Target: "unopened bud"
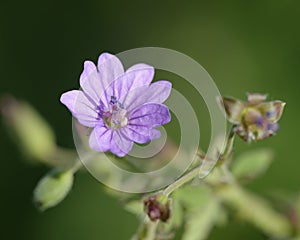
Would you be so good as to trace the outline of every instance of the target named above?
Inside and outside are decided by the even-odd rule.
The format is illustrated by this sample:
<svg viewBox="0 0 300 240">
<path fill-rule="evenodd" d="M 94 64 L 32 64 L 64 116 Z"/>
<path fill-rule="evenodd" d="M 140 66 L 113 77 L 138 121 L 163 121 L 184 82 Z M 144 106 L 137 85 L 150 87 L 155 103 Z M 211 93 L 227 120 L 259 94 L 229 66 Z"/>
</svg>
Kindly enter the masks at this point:
<svg viewBox="0 0 300 240">
<path fill-rule="evenodd" d="M 274 135 L 279 129 L 278 122 L 282 115 L 285 103 L 281 101 L 277 101 L 265 102 L 267 96 L 265 95 L 255 93 L 253 94 L 248 94 L 248 102 L 243 102 L 237 99 L 224 97 L 222 100 L 222 103 L 226 113 L 228 120 L 232 123 L 236 125 L 235 132 L 244 140 L 249 142 L 253 140 L 261 140 Z"/>
<path fill-rule="evenodd" d="M 151 196 L 144 199 L 144 210 L 145 212 L 152 221 L 160 220 L 164 222 L 165 222 L 169 219 L 171 214 L 170 204 L 170 200 L 166 195 L 160 194 L 156 194 L 158 195 Z"/>
<path fill-rule="evenodd" d="M 12 131 L 17 140 L 18 144 L 22 149 L 26 155 L 33 159 L 43 160 L 53 153 L 56 148 L 55 139 L 54 134 L 51 128 L 48 124 L 43 118 L 33 107 L 26 103 L 18 101 L 12 96 L 5 96 L 0 99 L 0 112 L 3 117 L 3 119 L 7 125 L 8 129 Z"/>
</svg>

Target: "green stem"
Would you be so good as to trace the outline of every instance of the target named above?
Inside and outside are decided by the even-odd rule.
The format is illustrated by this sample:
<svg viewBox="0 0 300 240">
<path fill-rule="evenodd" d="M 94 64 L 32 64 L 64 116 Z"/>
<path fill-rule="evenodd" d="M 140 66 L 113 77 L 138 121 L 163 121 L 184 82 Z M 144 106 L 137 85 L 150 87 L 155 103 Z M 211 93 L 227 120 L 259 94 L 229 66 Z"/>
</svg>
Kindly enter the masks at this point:
<svg viewBox="0 0 300 240">
<path fill-rule="evenodd" d="M 95 157 L 96 156 L 92 153 L 90 153 L 86 155 L 85 154 L 84 159 L 78 158 L 76 159 L 74 164 L 70 169 L 70 171 L 74 172 L 73 173 L 73 174 L 77 172 L 83 165 L 83 162 L 87 163 L 88 162 L 94 159 Z"/>
<path fill-rule="evenodd" d="M 198 175 L 200 171 L 201 166 L 198 166 L 189 172 L 178 179 L 173 183 L 168 186 L 163 192 L 166 196 L 168 196 L 174 191 L 181 186 L 190 181 Z M 217 162 L 221 161 L 221 165 L 222 165 L 228 161 L 228 160 L 231 156 L 235 134 L 234 130 L 234 126 L 233 126 L 228 137 L 225 148 L 222 154 L 221 153 Z M 227 173 L 228 171 L 226 163 L 222 168 L 224 172 L 228 175 Z"/>
<path fill-rule="evenodd" d="M 149 222 L 145 224 L 147 224 L 147 232 L 144 240 L 155 240 L 156 235 L 156 231 L 158 223 L 156 220 L 156 222 L 148 221 Z"/>
<path fill-rule="evenodd" d="M 230 131 L 227 142 L 225 148 L 223 152 L 219 157 L 218 163 L 219 165 L 223 165 L 225 163 L 226 165 L 229 164 L 231 158 L 233 147 L 233 145 L 235 137 L 235 132 L 234 130 L 235 126 L 233 125 Z"/>
<path fill-rule="evenodd" d="M 192 170 L 188 173 L 184 175 L 173 183 L 168 186 L 163 192 L 164 195 L 169 196 L 171 193 L 184 184 L 188 182 L 194 178 L 199 174 L 200 168 L 201 166 Z"/>
</svg>

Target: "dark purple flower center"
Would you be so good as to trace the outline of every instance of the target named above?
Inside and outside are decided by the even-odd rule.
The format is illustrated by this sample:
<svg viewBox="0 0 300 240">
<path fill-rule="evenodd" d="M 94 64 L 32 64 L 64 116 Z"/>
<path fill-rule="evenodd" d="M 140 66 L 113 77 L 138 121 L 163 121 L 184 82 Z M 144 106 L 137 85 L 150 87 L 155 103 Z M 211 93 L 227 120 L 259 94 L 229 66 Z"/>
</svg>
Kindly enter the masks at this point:
<svg viewBox="0 0 300 240">
<path fill-rule="evenodd" d="M 111 99 L 109 103 L 111 108 L 109 111 L 103 113 L 102 116 L 104 123 L 105 121 L 106 126 L 112 129 L 118 129 L 127 126 L 128 122 L 127 116 L 127 112 L 124 108 L 124 106 L 119 102 L 115 96 L 111 96 Z"/>
</svg>

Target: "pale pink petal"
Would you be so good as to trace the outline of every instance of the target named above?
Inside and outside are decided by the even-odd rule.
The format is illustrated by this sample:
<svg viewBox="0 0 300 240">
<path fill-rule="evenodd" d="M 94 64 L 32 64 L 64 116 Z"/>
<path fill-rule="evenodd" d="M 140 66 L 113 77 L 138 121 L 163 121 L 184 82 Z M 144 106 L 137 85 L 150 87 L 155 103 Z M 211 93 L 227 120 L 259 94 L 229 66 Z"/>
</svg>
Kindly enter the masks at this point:
<svg viewBox="0 0 300 240">
<path fill-rule="evenodd" d="M 98 75 L 97 69 L 94 63 L 90 61 L 85 61 L 84 64 L 84 69 L 80 77 L 80 85 L 82 89 L 86 94 L 92 100 L 95 105 L 99 103 L 100 98 L 103 93 L 104 89 L 100 81 L 100 79 Z"/>
<path fill-rule="evenodd" d="M 109 103 L 110 99 L 114 94 L 114 85 L 116 80 L 121 77 L 124 73 L 124 69 L 122 64 L 120 60 L 115 56 L 111 54 L 107 53 L 103 53 L 99 56 L 97 65 L 98 69 L 98 73 L 102 87 L 102 88 L 106 91 L 101 93 L 101 98 L 104 103 L 107 104 Z"/>
<path fill-rule="evenodd" d="M 127 139 L 127 137 L 123 135 L 120 131 L 116 130 L 117 131 L 113 131 L 113 135 L 110 148 L 110 151 L 114 154 L 120 157 L 123 157 L 129 153 L 133 146 L 133 142 L 131 140 Z"/>
<path fill-rule="evenodd" d="M 79 122 L 85 126 L 90 127 L 94 127 L 97 122 L 99 122 L 98 115 L 96 111 L 96 107 L 86 96 L 82 91 L 77 90 L 73 90 L 65 93 L 61 95 L 60 101 L 70 110 L 73 116 L 77 118 Z"/>
<path fill-rule="evenodd" d="M 153 78 L 154 73 L 154 69 L 152 67 L 142 64 L 143 65 L 136 69 L 135 68 L 127 70 L 128 71 L 117 80 L 115 81 L 114 85 L 114 89 L 113 93 L 116 98 L 122 103 L 126 101 L 126 97 L 128 93 L 143 86 L 149 86 L 149 85 Z"/>
<path fill-rule="evenodd" d="M 135 109 L 131 114 L 129 118 L 129 125 L 132 126 L 144 126 L 150 128 L 154 128 L 158 126 L 168 123 L 171 119 L 170 113 L 168 107 L 162 104 L 154 103 L 147 103 Z"/>
<path fill-rule="evenodd" d="M 105 152 L 109 150 L 111 145 L 112 135 L 112 130 L 104 126 L 96 126 L 93 130 L 90 136 L 89 140 L 89 144 L 91 148 L 97 151 Z"/>
<path fill-rule="evenodd" d="M 149 142 L 151 139 L 150 133 L 151 131 L 148 127 L 142 126 L 132 125 L 128 125 L 128 126 L 120 130 L 122 133 L 124 135 L 132 141 L 142 144 Z"/>
<path fill-rule="evenodd" d="M 133 73 L 135 74 L 135 78 L 138 79 L 139 82 L 136 83 L 137 86 L 148 85 L 150 84 L 153 79 L 154 75 L 154 69 L 152 66 L 145 64 L 135 64 L 126 70 L 126 73 Z"/>
<path fill-rule="evenodd" d="M 155 129 L 151 129 L 150 132 L 150 138 L 153 139 L 157 139 L 161 137 L 161 132 L 159 130 Z"/>
<path fill-rule="evenodd" d="M 169 96 L 171 92 L 172 86 L 171 82 L 165 81 L 159 81 L 152 84 L 146 89 L 144 87 L 140 87 L 140 89 L 136 89 L 135 91 L 130 91 L 124 102 L 124 107 L 125 105 L 128 112 L 129 112 L 133 110 L 137 107 L 143 104 L 148 103 L 163 103 Z"/>
</svg>

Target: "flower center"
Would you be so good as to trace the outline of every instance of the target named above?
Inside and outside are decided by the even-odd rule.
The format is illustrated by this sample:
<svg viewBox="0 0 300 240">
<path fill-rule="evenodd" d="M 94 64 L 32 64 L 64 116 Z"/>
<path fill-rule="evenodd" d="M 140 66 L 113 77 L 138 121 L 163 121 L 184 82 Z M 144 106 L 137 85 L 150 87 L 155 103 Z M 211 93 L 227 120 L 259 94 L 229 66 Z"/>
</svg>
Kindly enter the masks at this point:
<svg viewBox="0 0 300 240">
<path fill-rule="evenodd" d="M 112 129 L 118 129 L 124 127 L 128 124 L 128 120 L 126 115 L 127 113 L 122 104 L 119 102 L 118 101 L 115 96 L 111 96 L 110 104 L 111 108 L 111 110 L 103 113 L 103 121 L 105 122 L 106 126 Z"/>
</svg>

